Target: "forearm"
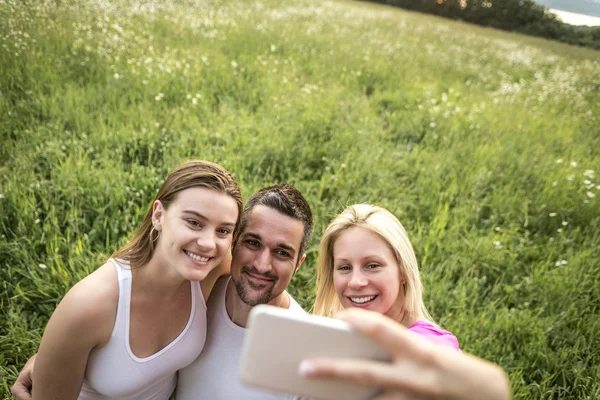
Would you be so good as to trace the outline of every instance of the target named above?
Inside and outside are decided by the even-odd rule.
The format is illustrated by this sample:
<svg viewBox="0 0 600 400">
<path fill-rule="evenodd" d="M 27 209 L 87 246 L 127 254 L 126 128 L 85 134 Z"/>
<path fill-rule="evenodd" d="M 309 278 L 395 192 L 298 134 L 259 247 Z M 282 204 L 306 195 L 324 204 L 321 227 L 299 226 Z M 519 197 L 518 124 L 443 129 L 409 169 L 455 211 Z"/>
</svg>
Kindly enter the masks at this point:
<svg viewBox="0 0 600 400">
<path fill-rule="evenodd" d="M 507 400 L 511 398 L 509 381 L 504 371 L 494 364 L 474 357 L 468 354 L 452 354 L 457 357 L 452 357 L 444 351 L 438 353 L 438 360 L 440 367 L 440 373 L 439 385 L 447 395 L 443 398 L 461 400 L 477 400 L 481 399 L 492 400 Z"/>
</svg>

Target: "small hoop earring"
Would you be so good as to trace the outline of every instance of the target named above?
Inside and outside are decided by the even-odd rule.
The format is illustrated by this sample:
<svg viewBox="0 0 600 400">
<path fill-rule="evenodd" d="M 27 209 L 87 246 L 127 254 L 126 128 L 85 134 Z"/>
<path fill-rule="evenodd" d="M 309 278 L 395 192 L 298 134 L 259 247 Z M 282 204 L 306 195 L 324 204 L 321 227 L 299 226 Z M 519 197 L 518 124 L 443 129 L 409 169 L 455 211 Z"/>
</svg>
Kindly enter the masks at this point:
<svg viewBox="0 0 600 400">
<path fill-rule="evenodd" d="M 149 237 L 151 242 L 154 243 L 157 241 L 160 236 L 160 231 L 156 231 L 154 226 L 152 226 Z M 157 233 L 155 238 L 153 238 L 153 233 Z"/>
</svg>

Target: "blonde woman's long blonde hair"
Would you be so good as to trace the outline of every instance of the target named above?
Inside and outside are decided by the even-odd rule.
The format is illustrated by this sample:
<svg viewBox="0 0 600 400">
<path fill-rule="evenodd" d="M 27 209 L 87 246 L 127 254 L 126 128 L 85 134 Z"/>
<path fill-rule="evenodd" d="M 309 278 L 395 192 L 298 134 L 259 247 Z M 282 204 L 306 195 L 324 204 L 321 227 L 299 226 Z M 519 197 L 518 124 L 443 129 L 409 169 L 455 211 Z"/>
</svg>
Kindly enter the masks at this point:
<svg viewBox="0 0 600 400">
<path fill-rule="evenodd" d="M 343 308 L 335 291 L 333 280 L 333 250 L 335 242 L 342 233 L 351 228 L 360 227 L 376 234 L 384 240 L 396 256 L 401 276 L 406 279 L 405 287 L 405 300 L 404 309 L 409 316 L 410 320 L 427 320 L 434 323 L 423 302 L 423 290 L 418 265 L 414 251 L 405 229 L 397 218 L 391 213 L 383 208 L 367 204 L 357 204 L 348 207 L 330 223 L 321 239 L 316 277 L 317 291 L 313 312 L 317 314 L 331 317 Z"/>
</svg>

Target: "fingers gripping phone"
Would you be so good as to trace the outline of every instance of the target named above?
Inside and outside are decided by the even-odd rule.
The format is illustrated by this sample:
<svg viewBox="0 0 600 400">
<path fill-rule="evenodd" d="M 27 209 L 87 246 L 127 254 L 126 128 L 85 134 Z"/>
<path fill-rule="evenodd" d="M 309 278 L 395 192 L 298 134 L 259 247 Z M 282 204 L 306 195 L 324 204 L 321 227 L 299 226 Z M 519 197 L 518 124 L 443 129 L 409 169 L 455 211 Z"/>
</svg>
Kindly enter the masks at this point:
<svg viewBox="0 0 600 400">
<path fill-rule="evenodd" d="M 342 400 L 362 400 L 371 398 L 379 392 L 378 388 L 346 383 L 332 380 L 305 378 L 297 372 L 302 360 L 319 357 L 352 358 L 359 358 L 383 361 L 391 361 L 391 355 L 377 343 L 355 330 L 348 324 L 342 321 L 319 316 L 298 314 L 282 308 L 258 304 L 250 313 L 247 331 L 245 335 L 240 367 L 241 381 L 251 385 L 282 392 L 319 399 Z"/>
</svg>

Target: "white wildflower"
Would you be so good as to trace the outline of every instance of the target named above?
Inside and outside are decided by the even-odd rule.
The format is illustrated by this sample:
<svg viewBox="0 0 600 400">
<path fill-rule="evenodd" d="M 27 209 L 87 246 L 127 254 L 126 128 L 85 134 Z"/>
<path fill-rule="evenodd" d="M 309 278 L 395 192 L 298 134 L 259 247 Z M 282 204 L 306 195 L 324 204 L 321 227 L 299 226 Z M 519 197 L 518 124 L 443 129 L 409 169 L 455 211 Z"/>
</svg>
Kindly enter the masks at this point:
<svg viewBox="0 0 600 400">
<path fill-rule="evenodd" d="M 117 73 L 114 74 L 114 79 L 119 79 L 120 77 L 121 76 Z"/>
<path fill-rule="evenodd" d="M 499 241 L 494 241 L 493 244 L 496 249 L 502 249 L 503 246 L 501 242 Z"/>
<path fill-rule="evenodd" d="M 42 263 L 38 264 L 38 267 L 42 269 L 47 269 L 47 265 L 46 265 Z"/>
<path fill-rule="evenodd" d="M 568 224 L 568 222 L 566 221 L 562 221 L 562 225 L 565 226 L 569 225 Z"/>
<path fill-rule="evenodd" d="M 594 198 L 595 196 L 595 194 L 593 192 L 589 191 L 585 193 L 587 194 L 586 195 L 590 198 Z"/>
<path fill-rule="evenodd" d="M 238 66 L 238 64 L 235 60 L 231 62 L 231 66 L 234 68 L 237 68 Z"/>
<path fill-rule="evenodd" d="M 270 48 L 271 52 L 277 51 L 276 50 L 276 46 L 273 44 L 271 44 Z"/>
<path fill-rule="evenodd" d="M 557 163 L 559 164 L 563 162 L 563 159 L 557 159 L 556 162 Z"/>
<path fill-rule="evenodd" d="M 577 166 L 577 162 L 573 161 L 570 163 L 571 167 L 576 167 Z"/>
<path fill-rule="evenodd" d="M 575 177 L 572 175 L 568 175 L 566 179 L 569 181 L 573 181 Z"/>
<path fill-rule="evenodd" d="M 568 263 L 568 261 L 563 259 L 564 260 L 560 260 L 555 262 L 555 266 L 567 265 Z"/>
<path fill-rule="evenodd" d="M 594 178 L 594 170 L 588 170 L 584 171 L 583 175 L 589 178 Z"/>
<path fill-rule="evenodd" d="M 554 217 L 558 214 L 555 212 L 551 212 L 553 213 L 549 213 L 549 214 L 550 217 Z"/>
</svg>

